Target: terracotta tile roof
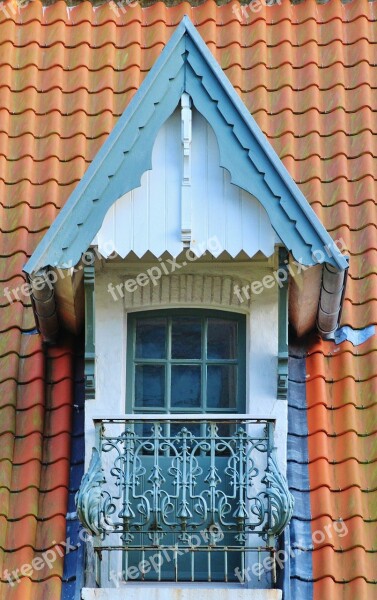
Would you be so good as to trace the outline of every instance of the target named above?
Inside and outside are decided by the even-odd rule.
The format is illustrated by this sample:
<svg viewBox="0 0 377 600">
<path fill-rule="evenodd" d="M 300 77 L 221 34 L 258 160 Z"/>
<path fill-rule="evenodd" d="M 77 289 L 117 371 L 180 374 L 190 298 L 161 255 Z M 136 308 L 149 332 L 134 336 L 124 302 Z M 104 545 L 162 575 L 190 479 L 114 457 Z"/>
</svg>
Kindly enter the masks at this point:
<svg viewBox="0 0 377 600">
<path fill-rule="evenodd" d="M 23 283 L 22 267 L 83 174 L 184 14 L 188 14 L 325 226 L 348 244 L 351 262 L 342 323 L 358 329 L 377 322 L 376 148 L 377 2 L 357 0 L 344 4 L 334 1 L 322 5 L 310 0 L 294 6 L 286 0 L 272 7 L 263 5 L 259 12 L 233 10 L 240 5 L 233 2 L 220 7 L 212 0 L 194 8 L 187 2 L 168 8 L 161 1 L 145 9 L 138 6 L 115 10 L 108 4 L 94 8 L 88 1 L 70 9 L 62 0 L 44 9 L 38 0 L 21 9 L 8 0 L 0 12 L 0 262 L 1 349 L 0 353 L 1 425 L 1 499 L 0 572 L 19 566 L 64 537 L 64 516 L 67 502 L 72 362 L 69 342 L 45 355 L 37 335 L 27 335 L 35 326 L 28 298 L 9 304 L 1 288 L 19 286 Z M 376 344 L 375 337 L 359 348 L 316 341 L 307 358 L 308 447 L 310 504 L 313 532 L 327 520 L 343 517 L 350 527 L 342 548 L 338 543 L 313 550 L 314 597 L 370 599 L 375 596 L 376 563 L 371 529 L 376 518 L 375 443 L 375 413 L 377 377 Z M 59 598 L 63 560 L 58 559 L 51 570 L 38 572 L 13 588 L 2 586 L 8 598 Z"/>
<path fill-rule="evenodd" d="M 376 340 L 375 336 L 359 347 L 354 349 L 347 341 L 338 347 L 333 343 L 319 343 L 311 349 L 307 361 L 307 377 L 309 468 L 311 490 L 315 490 L 312 496 L 313 515 L 312 530 L 319 529 L 318 522 L 325 519 L 342 517 L 349 532 L 343 539 L 334 535 L 332 556 L 317 547 L 313 554 L 313 574 L 318 580 L 314 588 L 317 594 L 315 598 L 325 597 L 335 586 L 342 598 L 372 598 L 375 594 L 370 583 L 376 582 L 376 554 L 375 537 L 377 516 L 376 509 L 377 483 L 376 470 L 377 449 Z"/>
<path fill-rule="evenodd" d="M 38 335 L 29 335 L 14 318 L 14 323 L 0 339 L 0 388 L 1 398 L 0 421 L 0 571 L 3 577 L 5 569 L 11 572 L 41 556 L 44 551 L 55 547 L 57 542 L 65 540 L 69 468 L 69 451 L 71 435 L 72 369 L 73 363 L 71 342 L 62 343 L 58 348 L 43 350 Z M 59 598 L 63 562 L 59 558 L 50 569 L 45 564 L 43 569 L 34 572 L 31 578 L 23 578 L 20 584 L 0 584 L 0 596 L 6 598 Z M 25 307 L 24 312 L 30 311 L 30 307 Z"/>
</svg>

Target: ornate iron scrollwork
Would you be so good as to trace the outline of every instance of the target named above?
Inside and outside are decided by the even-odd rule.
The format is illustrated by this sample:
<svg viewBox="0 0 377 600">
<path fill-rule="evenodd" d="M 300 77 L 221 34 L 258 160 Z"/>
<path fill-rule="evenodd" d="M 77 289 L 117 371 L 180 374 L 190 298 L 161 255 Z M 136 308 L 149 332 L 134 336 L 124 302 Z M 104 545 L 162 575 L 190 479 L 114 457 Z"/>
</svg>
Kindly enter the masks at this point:
<svg viewBox="0 0 377 600">
<path fill-rule="evenodd" d="M 102 467 L 100 454 L 96 448 L 93 448 L 90 464 L 87 472 L 83 477 L 78 491 L 75 496 L 75 500 L 78 517 L 84 527 L 94 535 L 97 536 L 104 534 L 104 513 L 112 514 L 110 496 L 107 492 L 103 490 L 103 486 L 106 482 Z"/>
<path fill-rule="evenodd" d="M 226 423 L 225 430 L 209 419 L 202 423 L 200 432 L 186 423 L 172 433 L 160 422 L 150 422 L 150 429 L 144 424 L 131 423 L 119 434 L 105 435 L 102 428 L 100 438 L 100 451 L 106 455 L 106 464 L 109 464 L 107 486 L 99 451 L 94 449 L 88 472 L 84 476 L 76 498 L 78 516 L 85 527 L 95 535 L 120 534 L 121 544 L 130 547 L 143 544 L 155 547 L 174 538 L 181 544 L 189 543 L 193 534 L 216 524 L 227 537 L 227 544 L 245 547 L 249 535 L 256 535 L 263 539 L 280 534 L 292 516 L 294 502 L 286 480 L 279 470 L 268 432 L 260 423 Z"/>
<path fill-rule="evenodd" d="M 267 534 L 276 536 L 280 535 L 290 521 L 293 514 L 294 504 L 294 500 L 293 496 L 289 490 L 287 481 L 280 471 L 277 464 L 276 457 L 276 448 L 274 448 L 268 458 L 268 464 L 266 472 L 262 482 L 269 485 L 265 493 L 269 501 L 269 525 Z"/>
</svg>

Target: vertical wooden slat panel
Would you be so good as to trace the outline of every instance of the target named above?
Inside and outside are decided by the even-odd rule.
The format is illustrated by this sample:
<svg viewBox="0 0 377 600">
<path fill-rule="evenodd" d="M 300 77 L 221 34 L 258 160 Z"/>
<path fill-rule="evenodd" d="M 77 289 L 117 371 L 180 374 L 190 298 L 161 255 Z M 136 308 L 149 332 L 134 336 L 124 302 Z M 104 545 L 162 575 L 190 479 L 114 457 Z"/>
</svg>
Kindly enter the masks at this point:
<svg viewBox="0 0 377 600">
<path fill-rule="evenodd" d="M 226 249 L 232 256 L 236 256 L 242 250 L 242 239 L 239 232 L 242 230 L 242 203 L 241 190 L 237 187 L 231 184 L 230 179 L 230 175 L 228 171 L 224 170 L 225 190 L 226 209 L 225 213 L 226 229 Z"/>
<path fill-rule="evenodd" d="M 252 258 L 259 250 L 269 257 L 274 251 L 275 235 L 266 212 L 258 201 L 253 196 L 231 184 L 229 172 L 219 166 L 220 158 L 218 144 L 215 133 L 201 114 L 193 110 L 192 172 L 191 180 L 192 214 L 192 248 L 199 255 L 208 250 L 216 256 L 223 250 L 236 257 L 242 250 Z M 140 257 L 148 251 L 159 257 L 166 251 L 176 257 L 183 249 L 181 238 L 181 188 L 183 165 L 180 111 L 178 107 L 158 133 L 152 155 L 152 170 L 143 174 L 140 186 L 116 201 L 107 214 L 97 237 L 100 251 L 106 252 L 105 243 L 113 240 L 118 254 L 123 258 L 132 250 Z"/>
</svg>

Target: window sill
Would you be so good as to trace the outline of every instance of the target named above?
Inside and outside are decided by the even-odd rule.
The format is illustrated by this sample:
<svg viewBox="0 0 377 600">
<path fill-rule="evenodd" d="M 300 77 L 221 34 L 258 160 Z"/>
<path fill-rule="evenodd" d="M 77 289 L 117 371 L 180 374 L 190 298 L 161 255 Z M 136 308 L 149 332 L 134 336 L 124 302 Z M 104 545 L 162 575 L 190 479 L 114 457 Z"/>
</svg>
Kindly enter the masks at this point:
<svg viewBox="0 0 377 600">
<path fill-rule="evenodd" d="M 104 588 L 100 589 L 86 588 L 82 588 L 82 600 L 145 600 L 146 586 L 148 587 L 148 600 L 197 600 L 198 588 L 205 589 L 205 594 L 206 600 L 282 600 L 282 591 L 273 589 L 244 589 L 237 585 L 233 585 L 221 586 L 221 584 L 214 588 L 212 584 L 193 584 L 179 585 L 150 584 L 128 584 L 119 588 Z"/>
</svg>

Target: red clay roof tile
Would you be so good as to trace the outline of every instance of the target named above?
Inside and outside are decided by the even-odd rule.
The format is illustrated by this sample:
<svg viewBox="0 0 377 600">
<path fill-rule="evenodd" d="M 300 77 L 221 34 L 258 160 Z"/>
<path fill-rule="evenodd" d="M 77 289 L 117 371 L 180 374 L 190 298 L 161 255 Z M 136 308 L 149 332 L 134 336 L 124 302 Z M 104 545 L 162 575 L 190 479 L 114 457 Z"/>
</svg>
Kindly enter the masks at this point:
<svg viewBox="0 0 377 600">
<path fill-rule="evenodd" d="M 361 463 L 369 463 L 370 457 L 374 455 L 377 445 L 377 433 L 371 434 L 363 439 L 361 444 L 358 434 L 352 431 L 342 434 L 338 433 L 336 437 L 330 437 L 325 431 L 320 431 L 311 435 L 308 440 L 310 461 L 311 463 L 321 458 L 328 458 L 329 462 L 334 464 L 343 462 L 354 458 Z"/>
<path fill-rule="evenodd" d="M 330 598 L 334 597 L 334 591 L 336 588 L 336 592 L 342 600 L 349 600 L 373 598 L 374 590 L 374 586 L 372 586 L 361 576 L 356 579 L 344 583 L 336 581 L 335 583 L 333 577 L 325 577 L 320 579 L 314 586 L 313 600 L 323 600 L 323 598 Z"/>
<path fill-rule="evenodd" d="M 59 599 L 61 590 L 61 577 L 56 575 L 44 581 L 38 581 L 36 584 L 27 578 L 20 579 L 20 583 L 16 583 L 12 586 L 5 583 L 0 583 L 0 594 L 6 594 L 6 600 L 18 600 L 22 597 L 22 600 L 42 600 Z"/>
<path fill-rule="evenodd" d="M 331 546 L 334 550 L 345 552 L 357 547 L 363 548 L 368 552 L 373 552 L 375 544 L 375 522 L 364 521 L 360 516 L 355 516 L 345 521 L 335 522 L 327 516 L 322 516 L 317 519 L 313 519 L 313 530 L 323 532 L 324 535 L 317 534 L 314 538 L 313 543 L 315 550 L 325 546 Z"/>
<path fill-rule="evenodd" d="M 325 516 L 331 517 L 334 520 L 341 518 L 345 521 L 355 516 L 360 516 L 366 521 L 376 521 L 377 517 L 377 506 L 371 497 L 373 493 L 363 491 L 358 487 L 353 487 L 335 492 L 331 491 L 326 481 L 322 486 L 311 490 L 310 496 L 311 498 L 311 505 L 312 519 L 315 520 Z"/>
<path fill-rule="evenodd" d="M 336 583 L 349 582 L 360 577 L 364 578 L 366 582 L 373 583 L 376 581 L 375 560 L 375 553 L 367 552 L 364 548 L 356 547 L 351 550 L 343 552 L 334 552 L 331 546 L 326 546 L 313 552 L 313 559 L 314 567 L 317 572 L 317 578 L 321 579 L 329 576 L 334 578 Z M 361 598 L 369 597 L 368 593 Z M 329 598 L 335 597 L 330 594 Z"/>
</svg>

